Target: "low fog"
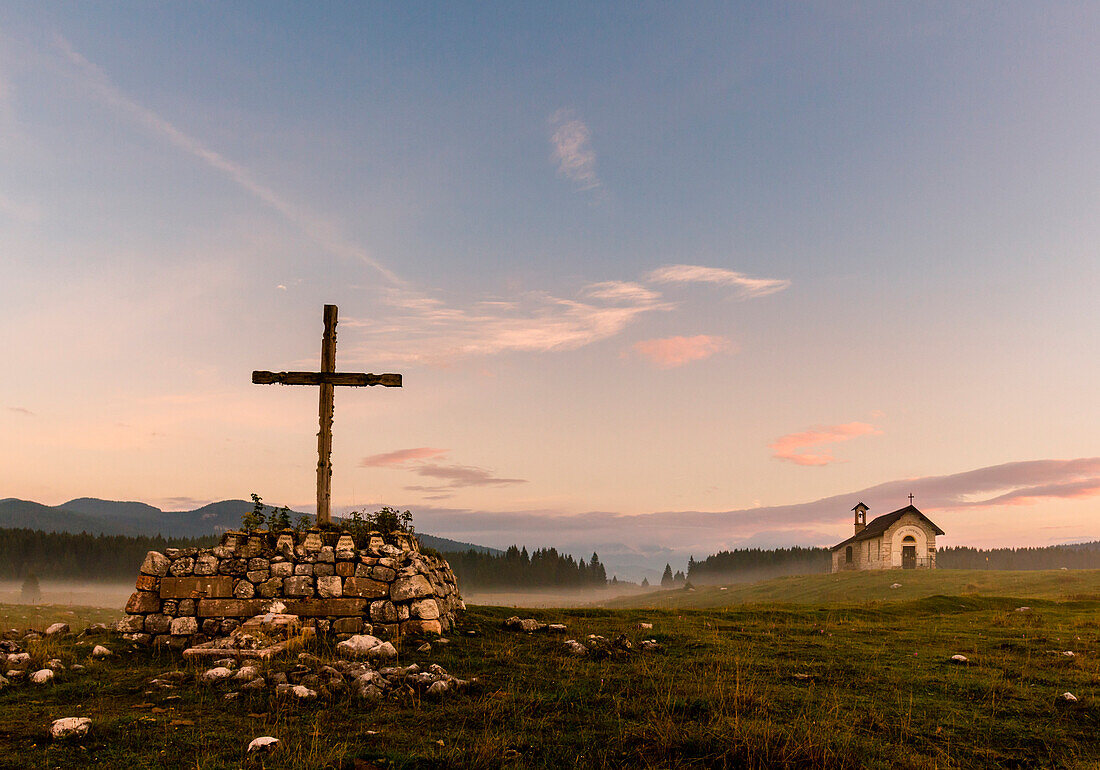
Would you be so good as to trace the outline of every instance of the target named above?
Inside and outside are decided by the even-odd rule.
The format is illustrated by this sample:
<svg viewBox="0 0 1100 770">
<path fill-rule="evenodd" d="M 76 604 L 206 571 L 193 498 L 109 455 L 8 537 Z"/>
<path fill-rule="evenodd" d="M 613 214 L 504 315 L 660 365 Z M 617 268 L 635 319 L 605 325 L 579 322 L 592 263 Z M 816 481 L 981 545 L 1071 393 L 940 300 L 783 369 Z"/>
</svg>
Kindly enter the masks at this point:
<svg viewBox="0 0 1100 770">
<path fill-rule="evenodd" d="M 130 595 L 134 590 L 133 582 L 122 582 L 58 581 L 47 579 L 40 579 L 41 600 L 36 604 L 50 604 L 80 606 L 123 610 Z M 0 603 L 22 604 L 22 580 L 0 580 Z"/>
<path fill-rule="evenodd" d="M 643 593 L 653 590 L 629 585 L 621 585 L 600 589 L 517 592 L 463 591 L 463 599 L 470 604 L 524 607 L 577 607 L 607 600 L 619 596 Z M 129 582 L 112 582 L 96 583 L 84 581 L 67 582 L 44 579 L 40 582 L 41 600 L 36 604 L 47 604 L 92 607 L 122 611 L 135 586 Z M 10 580 L 0 580 L 0 603 L 23 604 L 21 595 L 22 581 Z"/>
</svg>

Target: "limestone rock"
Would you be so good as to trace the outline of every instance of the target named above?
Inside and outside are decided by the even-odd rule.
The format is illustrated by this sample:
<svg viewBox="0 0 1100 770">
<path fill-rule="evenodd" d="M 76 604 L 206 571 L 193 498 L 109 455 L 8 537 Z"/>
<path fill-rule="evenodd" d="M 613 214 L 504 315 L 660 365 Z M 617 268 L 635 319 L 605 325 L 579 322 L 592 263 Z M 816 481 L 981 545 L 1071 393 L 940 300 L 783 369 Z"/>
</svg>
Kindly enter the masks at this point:
<svg viewBox="0 0 1100 770">
<path fill-rule="evenodd" d="M 437 602 L 433 599 L 424 599 L 414 602 L 411 606 L 410 611 L 411 615 L 423 619 L 431 620 L 439 618 L 440 612 Z"/>
<path fill-rule="evenodd" d="M 91 652 L 91 656 L 96 659 L 103 659 L 109 657 L 113 654 L 110 649 L 102 645 L 96 645 Z"/>
<path fill-rule="evenodd" d="M 378 647 L 383 643 L 381 639 L 371 635 L 354 635 L 348 639 L 337 643 L 335 647 L 336 653 L 342 657 L 349 658 L 359 658 L 368 657 L 374 649 Z"/>
<path fill-rule="evenodd" d="M 272 752 L 278 747 L 280 743 L 279 739 L 269 736 L 263 736 L 254 739 L 248 744 L 247 754 L 266 754 Z"/>
<path fill-rule="evenodd" d="M 219 560 L 214 554 L 203 554 L 195 558 L 193 572 L 195 576 L 212 576 L 217 574 L 219 565 Z"/>
<path fill-rule="evenodd" d="M 89 731 L 92 721 L 90 718 L 82 717 L 67 717 L 56 720 L 51 724 L 50 731 L 51 737 L 56 740 L 73 739 L 85 736 Z"/>
<path fill-rule="evenodd" d="M 179 617 L 171 620 L 169 633 L 174 636 L 190 636 L 198 633 L 198 623 L 195 617 Z"/>
<path fill-rule="evenodd" d="M 423 575 L 419 574 L 395 580 L 391 587 L 391 597 L 394 602 L 427 597 L 433 595 L 433 591 L 428 581 Z"/>
<path fill-rule="evenodd" d="M 201 676 L 202 681 L 210 683 L 218 682 L 227 679 L 234 674 L 228 667 L 220 666 L 205 671 Z"/>
<path fill-rule="evenodd" d="M 960 654 L 956 654 L 951 656 L 950 660 L 958 664 L 963 664 L 968 663 L 968 658 L 965 656 Z"/>
<path fill-rule="evenodd" d="M 30 666 L 31 660 L 30 653 L 20 652 L 9 654 L 5 665 L 8 670 L 24 671 Z"/>
<path fill-rule="evenodd" d="M 152 592 L 138 591 L 132 594 L 125 608 L 126 614 L 144 614 L 152 612 L 159 612 L 161 608 L 161 600 L 159 594 Z"/>
<path fill-rule="evenodd" d="M 316 581 L 318 594 L 323 598 L 335 598 L 342 596 L 342 586 L 343 578 L 334 575 L 318 577 Z"/>
<path fill-rule="evenodd" d="M 578 657 L 583 657 L 588 655 L 588 650 L 586 646 L 575 640 L 567 640 L 564 644 L 565 649 L 568 654 Z"/>
<path fill-rule="evenodd" d="M 181 577 L 193 574 L 195 559 L 191 557 L 181 557 L 171 562 L 168 570 L 169 574 L 175 577 Z"/>
<path fill-rule="evenodd" d="M 121 633 L 133 633 L 143 631 L 145 620 L 144 616 L 140 615 L 128 615 L 128 616 L 114 623 L 113 626 L 114 630 Z"/>
<path fill-rule="evenodd" d="M 242 667 L 233 675 L 233 679 L 245 682 L 249 682 L 257 679 L 260 675 L 260 669 L 255 666 L 247 665 Z"/>
<path fill-rule="evenodd" d="M 538 631 L 546 629 L 546 625 L 534 619 L 529 618 L 525 619 L 521 619 L 517 616 L 512 616 L 504 621 L 503 626 L 506 630 L 510 630 L 528 633 L 532 633 Z"/>
<path fill-rule="evenodd" d="M 307 597 L 313 595 L 313 581 L 312 577 L 306 576 L 297 576 L 284 579 L 284 591 L 287 596 L 298 597 Z"/>
<path fill-rule="evenodd" d="M 168 633 L 172 619 L 166 615 L 156 613 L 145 616 L 145 622 L 144 629 L 146 633 L 157 635 Z"/>
<path fill-rule="evenodd" d="M 165 555 L 155 551 L 149 551 L 146 556 L 139 571 L 143 574 L 158 577 L 164 577 L 169 571 L 170 561 Z"/>
<path fill-rule="evenodd" d="M 64 623 L 54 623 L 45 630 L 45 635 L 48 637 L 53 636 L 66 635 L 70 633 L 70 628 L 68 624 Z"/>
<path fill-rule="evenodd" d="M 55 677 L 54 671 L 47 668 L 33 672 L 30 677 L 30 681 L 34 684 L 40 685 L 48 683 Z"/>
<path fill-rule="evenodd" d="M 281 684 L 276 686 L 276 696 L 293 697 L 299 700 L 311 700 L 316 699 L 318 695 L 317 691 L 310 689 L 303 685 Z"/>
</svg>

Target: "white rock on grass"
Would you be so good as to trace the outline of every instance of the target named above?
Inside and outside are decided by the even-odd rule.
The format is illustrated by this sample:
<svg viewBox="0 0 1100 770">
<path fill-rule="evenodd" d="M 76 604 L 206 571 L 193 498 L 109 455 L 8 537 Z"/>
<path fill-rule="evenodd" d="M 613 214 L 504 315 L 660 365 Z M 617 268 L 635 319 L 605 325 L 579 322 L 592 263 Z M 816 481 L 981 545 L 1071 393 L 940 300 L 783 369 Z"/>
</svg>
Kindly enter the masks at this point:
<svg viewBox="0 0 1100 770">
<path fill-rule="evenodd" d="M 229 678 L 233 673 L 230 669 L 222 666 L 218 667 L 212 668 L 203 673 L 201 677 L 202 681 L 207 682 L 218 682 Z"/>
<path fill-rule="evenodd" d="M 1028 612 L 1032 609 L 1028 606 L 1020 606 L 1022 607 L 1018 607 L 1013 611 L 1018 612 Z"/>
<path fill-rule="evenodd" d="M 29 667 L 31 660 L 30 653 L 12 653 L 7 657 L 6 665 L 9 670 L 25 670 Z"/>
<path fill-rule="evenodd" d="M 367 657 L 374 650 L 383 643 L 381 639 L 371 635 L 354 635 L 349 638 L 336 644 L 335 649 L 338 655 L 342 657 L 355 658 Z"/>
<path fill-rule="evenodd" d="M 890 588 L 893 589 L 897 589 L 903 586 L 899 583 L 894 582 L 896 583 L 891 584 Z"/>
<path fill-rule="evenodd" d="M 1075 695 L 1068 691 L 1059 696 L 1059 700 L 1068 703 L 1077 703 L 1078 699 Z"/>
<path fill-rule="evenodd" d="M 59 622 L 51 625 L 45 630 L 45 636 L 55 636 L 68 634 L 70 631 L 70 627 L 68 624 Z"/>
<path fill-rule="evenodd" d="M 397 658 L 398 654 L 396 648 L 389 642 L 384 642 L 375 648 L 369 656 L 371 659 L 386 660 L 392 660 Z"/>
<path fill-rule="evenodd" d="M 240 668 L 233 676 L 233 679 L 248 682 L 260 677 L 260 669 L 255 666 L 247 665 Z"/>
<path fill-rule="evenodd" d="M 42 669 L 35 672 L 30 676 L 30 680 L 33 684 L 37 684 L 39 685 L 49 683 L 55 676 L 54 671 L 47 669 Z"/>
<path fill-rule="evenodd" d="M 280 743 L 279 739 L 269 736 L 262 736 L 252 740 L 248 746 L 247 753 L 251 754 L 256 753 L 260 754 L 269 753 L 275 750 Z"/>
<path fill-rule="evenodd" d="M 300 700 L 309 700 L 316 699 L 318 694 L 315 690 L 310 689 L 302 685 L 280 684 L 276 686 L 276 696 L 292 696 Z"/>
<path fill-rule="evenodd" d="M 51 724 L 50 731 L 51 737 L 55 739 L 67 739 L 83 737 L 88 733 L 92 722 L 91 718 L 81 717 L 67 717 L 56 720 Z"/>
<path fill-rule="evenodd" d="M 103 645 L 95 645 L 91 653 L 91 656 L 96 659 L 101 659 L 109 657 L 114 653 Z"/>
<path fill-rule="evenodd" d="M 566 640 L 563 645 L 567 653 L 578 657 L 587 656 L 588 654 L 588 650 L 586 646 L 574 640 Z"/>
<path fill-rule="evenodd" d="M 447 682 L 441 680 L 439 681 L 434 681 L 427 689 L 427 694 L 434 696 L 441 696 L 448 691 L 449 687 Z"/>
<path fill-rule="evenodd" d="M 1075 653 L 1072 651 L 1068 651 L 1068 650 L 1061 653 L 1064 657 L 1072 658 L 1075 657 Z"/>
<path fill-rule="evenodd" d="M 965 656 L 960 654 L 956 654 L 951 656 L 951 660 L 956 663 L 962 664 L 968 662 L 968 658 Z"/>
</svg>

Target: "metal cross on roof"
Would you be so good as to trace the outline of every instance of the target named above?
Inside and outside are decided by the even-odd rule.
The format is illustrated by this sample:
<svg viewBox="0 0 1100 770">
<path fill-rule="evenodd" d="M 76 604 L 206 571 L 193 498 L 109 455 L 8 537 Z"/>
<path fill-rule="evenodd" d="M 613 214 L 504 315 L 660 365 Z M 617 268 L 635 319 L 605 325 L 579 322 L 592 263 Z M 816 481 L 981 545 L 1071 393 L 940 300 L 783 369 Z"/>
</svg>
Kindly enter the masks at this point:
<svg viewBox="0 0 1100 770">
<path fill-rule="evenodd" d="M 914 497 L 914 496 L 911 492 L 908 496 L 910 504 L 911 505 L 912 505 Z"/>
</svg>

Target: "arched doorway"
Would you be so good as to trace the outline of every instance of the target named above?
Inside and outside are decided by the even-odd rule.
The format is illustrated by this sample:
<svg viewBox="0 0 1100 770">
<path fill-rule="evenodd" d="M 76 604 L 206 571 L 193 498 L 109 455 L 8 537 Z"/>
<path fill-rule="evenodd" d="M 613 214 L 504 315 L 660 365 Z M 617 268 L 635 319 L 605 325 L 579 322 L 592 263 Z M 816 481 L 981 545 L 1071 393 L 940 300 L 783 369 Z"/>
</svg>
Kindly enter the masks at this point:
<svg viewBox="0 0 1100 770">
<path fill-rule="evenodd" d="M 902 565 L 903 569 L 915 569 L 917 565 L 916 538 L 911 535 L 907 535 L 902 540 Z"/>
</svg>

